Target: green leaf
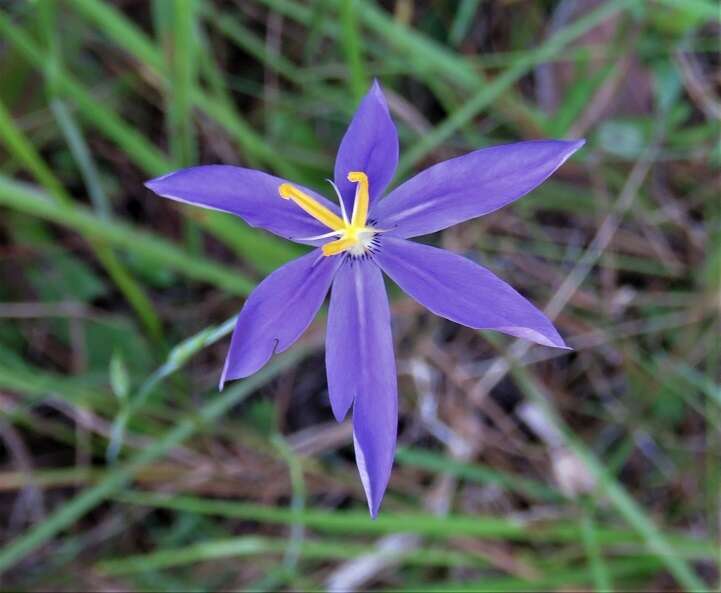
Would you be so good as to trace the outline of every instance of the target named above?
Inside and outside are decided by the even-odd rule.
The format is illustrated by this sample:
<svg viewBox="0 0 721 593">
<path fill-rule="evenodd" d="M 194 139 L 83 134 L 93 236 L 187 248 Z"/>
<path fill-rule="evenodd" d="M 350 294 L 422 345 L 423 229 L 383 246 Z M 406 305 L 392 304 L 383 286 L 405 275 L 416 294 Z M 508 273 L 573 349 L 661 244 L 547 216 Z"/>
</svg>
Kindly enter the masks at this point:
<svg viewBox="0 0 721 593">
<path fill-rule="evenodd" d="M 109 372 L 111 389 L 122 405 L 126 402 L 130 391 L 130 377 L 122 355 L 119 351 L 114 351 L 111 359 Z"/>
</svg>

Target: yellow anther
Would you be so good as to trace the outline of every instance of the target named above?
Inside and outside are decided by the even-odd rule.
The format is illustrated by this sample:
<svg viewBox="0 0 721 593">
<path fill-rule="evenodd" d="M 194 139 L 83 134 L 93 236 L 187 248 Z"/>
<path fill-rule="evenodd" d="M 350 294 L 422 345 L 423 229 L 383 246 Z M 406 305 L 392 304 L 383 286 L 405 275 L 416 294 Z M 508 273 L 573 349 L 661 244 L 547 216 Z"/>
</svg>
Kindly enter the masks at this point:
<svg viewBox="0 0 721 593">
<path fill-rule="evenodd" d="M 327 243 L 322 246 L 322 249 L 324 256 L 336 255 L 356 245 L 358 239 L 354 238 L 342 238 L 337 240 Z"/>
<path fill-rule="evenodd" d="M 290 199 L 311 216 L 332 230 L 342 230 L 345 226 L 344 221 L 338 216 L 313 198 L 289 183 L 284 183 L 279 186 L 278 192 L 280 196 L 285 199 Z"/>
<path fill-rule="evenodd" d="M 366 224 L 369 204 L 369 188 L 368 177 L 364 172 L 356 171 L 352 171 L 348 173 L 347 178 L 350 182 L 357 183 L 356 192 L 351 222 L 351 226 L 360 229 L 364 228 Z"/>
<path fill-rule="evenodd" d="M 322 245 L 322 251 L 325 256 L 332 256 L 347 251 L 354 256 L 362 256 L 370 249 L 373 243 L 373 238 L 378 231 L 366 226 L 369 203 L 369 187 L 367 175 L 363 172 L 353 171 L 348 173 L 347 180 L 357 184 L 352 216 L 350 221 L 341 218 L 310 196 L 291 184 L 287 183 L 281 184 L 278 189 L 280 197 L 291 200 L 315 219 L 330 228 L 333 232 L 305 238 L 305 240 L 318 240 L 335 236 L 339 238 Z"/>
</svg>

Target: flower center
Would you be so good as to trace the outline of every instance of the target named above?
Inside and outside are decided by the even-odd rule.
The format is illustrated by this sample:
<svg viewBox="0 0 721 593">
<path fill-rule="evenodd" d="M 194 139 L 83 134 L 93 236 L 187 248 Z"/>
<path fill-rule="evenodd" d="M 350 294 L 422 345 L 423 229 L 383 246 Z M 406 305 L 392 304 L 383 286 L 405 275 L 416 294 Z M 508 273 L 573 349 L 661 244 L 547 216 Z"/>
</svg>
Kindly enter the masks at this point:
<svg viewBox="0 0 721 593">
<path fill-rule="evenodd" d="M 329 228 L 331 232 L 313 237 L 304 238 L 304 240 L 313 240 L 325 238 L 337 237 L 336 239 L 323 245 L 322 250 L 325 256 L 336 255 L 346 251 L 355 256 L 360 256 L 366 253 L 370 248 L 373 238 L 379 231 L 367 225 L 367 221 L 369 201 L 369 188 L 368 177 L 364 172 L 354 171 L 348 173 L 347 179 L 356 184 L 356 191 L 352 215 L 349 221 L 342 198 L 339 194 L 342 217 L 341 218 L 311 197 L 289 183 L 284 183 L 279 186 L 279 194 L 282 198 L 291 200 L 314 218 Z"/>
</svg>

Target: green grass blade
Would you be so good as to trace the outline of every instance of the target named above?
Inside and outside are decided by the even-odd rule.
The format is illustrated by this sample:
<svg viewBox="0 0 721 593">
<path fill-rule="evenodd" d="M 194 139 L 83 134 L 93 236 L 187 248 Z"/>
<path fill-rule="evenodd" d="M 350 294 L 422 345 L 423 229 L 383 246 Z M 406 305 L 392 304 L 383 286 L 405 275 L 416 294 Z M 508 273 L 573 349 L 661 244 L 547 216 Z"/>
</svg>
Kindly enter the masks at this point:
<svg viewBox="0 0 721 593">
<path fill-rule="evenodd" d="M 292 352 L 280 355 L 271 363 L 252 377 L 233 385 L 198 411 L 197 415 L 185 419 L 155 441 L 146 449 L 137 454 L 128 462 L 117 468 L 100 482 L 65 503 L 51 515 L 22 535 L 13 540 L 0 550 L 0 572 L 5 571 L 28 554 L 42 545 L 106 499 L 123 488 L 137 472 L 186 440 L 205 425 L 211 424 L 231 408 L 248 397 L 257 389 L 300 360 L 307 352 L 302 348 L 295 348 Z"/>
<path fill-rule="evenodd" d="M 230 539 L 203 542 L 182 548 L 161 550 L 147 554 L 102 561 L 97 564 L 97 568 L 100 572 L 110 575 L 118 575 L 177 567 L 203 561 L 227 558 L 235 558 L 270 554 L 275 555 L 283 553 L 288 545 L 287 539 L 258 537 L 239 537 Z M 306 540 L 300 552 L 302 558 L 314 560 L 347 560 L 378 551 L 373 546 L 342 540 Z M 414 566 L 462 566 L 479 568 L 485 565 L 483 561 L 473 556 L 454 551 L 436 548 L 426 548 L 399 554 L 399 561 L 403 564 Z"/>
<path fill-rule="evenodd" d="M 88 92 L 64 71 L 57 74 L 54 79 L 58 92 L 70 99 L 77 105 L 79 114 L 116 142 L 121 149 L 130 156 L 152 175 L 161 175 L 172 169 L 170 161 L 138 131 L 109 109 L 104 106 L 101 100 Z M 46 54 L 22 28 L 14 24 L 7 14 L 0 10 L 0 32 L 8 42 L 18 49 L 33 66 L 42 72 L 46 64 Z"/>
<path fill-rule="evenodd" d="M 449 474 L 467 480 L 480 483 L 492 483 L 529 496 L 543 500 L 557 501 L 563 498 L 557 490 L 542 483 L 526 478 L 518 477 L 479 465 L 450 460 L 445 456 L 418 449 L 413 449 L 402 447 L 397 450 L 396 459 L 399 464 L 422 468 L 436 472 Z"/>
<path fill-rule="evenodd" d="M 481 0 L 461 0 L 451 27 L 449 35 L 449 40 L 452 45 L 459 46 L 463 40 L 470 28 L 473 17 L 479 6 Z"/>
<path fill-rule="evenodd" d="M 689 591 L 703 591 L 708 588 L 679 555 L 654 522 L 633 499 L 626 490 L 607 470 L 601 461 L 568 429 L 548 403 L 550 401 L 537 381 L 524 367 L 514 365 L 510 371 L 527 396 L 545 411 L 548 418 L 552 420 L 563 436 L 565 444 L 580 458 L 597 482 L 598 487 L 605 495 L 616 510 L 641 536 L 650 550 L 657 555 L 682 586 Z"/>
<path fill-rule="evenodd" d="M 680 10 L 692 16 L 700 21 L 708 20 L 709 21 L 721 21 L 721 14 L 718 5 L 711 1 L 707 0 L 659 0 L 659 2 Z"/>
<path fill-rule="evenodd" d="M 190 278 L 207 282 L 235 294 L 247 295 L 255 285 L 240 273 L 205 259 L 189 255 L 174 244 L 122 222 L 105 220 L 99 218 L 86 208 L 81 206 L 70 207 L 52 202 L 30 186 L 0 176 L 0 204 L 18 211 L 66 226 L 80 233 L 90 240 L 101 240 L 105 243 L 135 253 L 148 261 L 176 270 Z"/>
<path fill-rule="evenodd" d="M 67 192 L 61 182 L 58 181 L 55 175 L 42 159 L 33 146 L 15 124 L 11 115 L 4 104 L 0 100 L 0 140 L 15 157 L 55 199 L 66 204 L 72 203 L 72 199 Z"/>
<path fill-rule="evenodd" d="M 96 255 L 131 306 L 135 311 L 151 337 L 159 343 L 163 340 L 162 324 L 153 304 L 146 292 L 114 252 L 103 244 L 99 239 L 93 242 Z"/>
<path fill-rule="evenodd" d="M 110 440 L 106 453 L 106 458 L 111 461 L 116 460 L 124 443 L 127 426 L 133 415 L 145 407 L 154 390 L 167 378 L 171 376 L 183 367 L 189 359 L 202 350 L 230 334 L 236 325 L 237 318 L 233 317 L 220 325 L 206 328 L 176 345 L 169 353 L 165 362 L 143 382 L 134 396 L 130 398 L 120 410 L 113 423 Z"/>
<path fill-rule="evenodd" d="M 71 209 L 74 201 L 66 191 L 64 187 L 24 135 L 14 124 L 6 108 L 0 100 L 0 136 L 10 150 L 28 169 L 50 194 L 66 208 Z M 91 244 L 96 256 L 120 290 L 136 312 L 152 336 L 159 339 L 161 335 L 161 325 L 153 306 L 144 291 L 114 254 L 96 238 Z M 62 113 L 62 108 L 56 103 L 55 108 L 61 109 L 58 113 Z M 71 125 L 67 119 L 64 124 Z M 74 140 L 79 143 L 77 135 Z"/>
<path fill-rule="evenodd" d="M 596 593 L 606 593 L 612 591 L 611 579 L 597 539 L 595 522 L 593 516 L 593 508 L 584 508 L 582 512 L 581 522 L 582 528 L 582 537 L 595 587 Z"/>
<path fill-rule="evenodd" d="M 171 146 L 171 152 L 177 165 L 181 166 L 190 166 L 197 161 L 192 104 L 192 94 L 196 84 L 196 49 L 194 32 L 196 27 L 195 17 L 196 7 L 196 0 L 173 0 L 172 5 L 173 24 L 170 45 L 166 50 L 170 61 L 171 82 L 167 89 L 169 104 L 168 112 Z"/>
<path fill-rule="evenodd" d="M 518 593 L 535 592 L 544 593 L 549 591 L 586 590 L 586 586 L 592 584 L 592 577 L 586 567 L 568 567 L 559 568 L 556 562 L 537 578 L 533 579 L 526 579 L 514 576 L 500 577 L 487 577 L 481 580 L 466 579 L 462 581 L 454 581 L 434 583 L 430 586 L 422 586 L 412 582 L 404 586 L 390 591 L 401 591 L 412 592 L 422 590 L 426 592 L 436 591 L 443 592 L 447 591 L 480 593 L 484 592 L 493 593 Z M 651 557 L 639 557 L 637 558 L 621 558 L 609 564 L 609 570 L 614 577 L 628 579 L 649 577 L 657 574 L 660 567 L 658 559 Z"/>
<path fill-rule="evenodd" d="M 160 175 L 169 171 L 172 167 L 165 156 L 142 135 L 111 111 L 105 107 L 103 103 L 89 93 L 76 81 L 65 72 L 61 72 L 54 78 L 59 92 L 73 100 L 78 107 L 78 113 L 86 120 L 91 122 L 104 133 L 115 141 L 121 149 L 154 175 Z M 40 71 L 44 69 L 46 56 L 33 39 L 11 20 L 4 11 L 0 11 L 0 31 L 7 41 L 16 47 L 28 61 Z"/>
<path fill-rule="evenodd" d="M 110 5 L 94 0 L 72 0 L 72 5 L 83 15 L 98 25 L 122 48 L 151 68 L 165 86 L 169 83 L 165 75 L 162 57 L 147 37 L 117 9 Z M 259 159 L 287 177 L 302 179 L 301 173 L 276 150 L 266 144 L 263 138 L 248 125 L 229 104 L 208 96 L 195 85 L 192 89 L 191 101 L 225 129 L 233 134 L 233 136 L 246 151 L 249 158 Z"/>
<path fill-rule="evenodd" d="M 516 518 L 482 515 L 450 515 L 441 517 L 422 512 L 404 513 L 385 512 L 372 521 L 369 517 L 367 510 L 357 511 L 336 510 L 330 511 L 307 508 L 300 514 L 288 508 L 216 499 L 179 495 L 150 494 L 137 491 L 118 495 L 116 499 L 129 504 L 154 507 L 201 514 L 286 525 L 298 521 L 310 529 L 347 536 L 353 534 L 383 535 L 394 533 L 415 533 L 423 536 L 448 538 L 466 536 L 502 540 L 526 542 L 565 542 L 578 543 L 581 539 L 581 527 L 576 520 L 566 521 L 529 523 Z M 674 545 L 681 556 L 695 558 L 714 558 L 717 549 L 713 542 L 676 535 L 665 535 Z M 596 531 L 599 544 L 606 546 L 620 545 L 624 546 L 643 545 L 641 538 L 632 531 L 599 526 Z"/>
<path fill-rule="evenodd" d="M 110 201 L 103 187 L 96 165 L 84 139 L 81 131 L 73 115 L 62 100 L 54 98 L 51 102 L 51 109 L 74 158 L 79 168 L 95 211 L 103 218 L 110 218 L 112 211 Z"/>
<path fill-rule="evenodd" d="M 58 90 L 64 93 L 78 105 L 80 115 L 109 138 L 140 167 L 149 175 L 156 176 L 167 173 L 173 169 L 172 161 L 166 157 L 142 135 L 110 109 L 107 108 L 65 72 L 61 70 L 54 77 Z M 44 55 L 33 39 L 16 26 L 0 10 L 0 32 L 7 33 L 7 39 L 37 68 L 44 69 Z M 228 218 L 225 214 L 209 211 L 202 214 L 207 227 L 222 228 L 224 232 L 218 235 L 242 256 L 246 253 L 245 246 L 238 250 L 238 245 L 244 236 L 253 237 L 254 233 L 243 224 Z M 235 119 L 232 109 L 219 100 L 210 100 L 194 91 L 196 98 L 220 121 L 237 134 L 244 134 L 247 128 L 242 120 Z M 270 250 L 277 251 L 281 260 L 289 256 L 284 255 L 295 253 L 286 244 L 287 242 L 271 237 L 265 237 L 262 244 Z M 234 237 L 233 241 L 228 241 L 228 237 Z M 63 191 L 61 186 L 57 191 Z"/>
<path fill-rule="evenodd" d="M 363 62 L 361 35 L 358 24 L 357 15 L 360 2 L 356 0 L 342 0 L 340 15 L 340 21 L 342 29 L 341 41 L 349 75 L 348 85 L 352 95 L 358 101 L 364 96 L 368 89 L 368 81 Z"/>
<path fill-rule="evenodd" d="M 242 224 L 238 224 L 237 220 L 230 214 L 225 215 L 218 213 L 208 216 L 208 211 L 196 212 L 193 217 L 197 224 L 211 233 L 230 247 L 238 254 L 243 261 L 251 264 L 262 273 L 268 273 L 285 263 L 304 254 L 307 250 L 295 243 L 279 240 L 265 231 Z"/>
<path fill-rule="evenodd" d="M 429 133 L 421 138 L 417 144 L 404 154 L 399 164 L 398 177 L 403 178 L 423 159 L 431 152 L 469 122 L 498 98 L 522 77 L 536 64 L 550 60 L 564 49 L 570 42 L 623 9 L 629 4 L 629 0 L 612 0 L 589 12 L 539 46 L 534 53 L 519 60 L 491 82 L 477 92 L 457 110 Z"/>
<path fill-rule="evenodd" d="M 245 26 L 230 12 L 221 12 L 217 10 L 209 3 L 203 3 L 200 8 L 204 15 L 225 35 L 236 45 L 251 55 L 257 60 L 266 64 L 286 79 L 301 86 L 304 82 L 304 78 L 297 66 L 290 61 L 282 54 L 273 51 L 254 33 Z"/>
</svg>

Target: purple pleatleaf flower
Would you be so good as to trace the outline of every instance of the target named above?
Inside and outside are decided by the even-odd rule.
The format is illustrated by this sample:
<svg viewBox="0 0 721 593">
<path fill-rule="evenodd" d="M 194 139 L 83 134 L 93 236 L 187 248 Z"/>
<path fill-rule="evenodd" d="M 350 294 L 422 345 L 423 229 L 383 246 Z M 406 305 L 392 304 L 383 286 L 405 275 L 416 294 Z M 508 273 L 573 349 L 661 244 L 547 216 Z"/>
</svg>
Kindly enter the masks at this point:
<svg viewBox="0 0 721 593">
<path fill-rule="evenodd" d="M 584 141 L 542 140 L 484 148 L 432 166 L 383 196 L 396 171 L 399 149 L 397 133 L 379 84 L 375 82 L 361 103 L 340 144 L 331 183 L 339 200 L 337 205 L 305 187 L 259 171 L 224 165 L 199 166 L 181 170 L 148 182 L 146 187 L 166 198 L 235 214 L 252 226 L 263 228 L 284 238 L 316 248 L 273 272 L 251 293 L 239 315 L 220 382 L 247 377 L 259 370 L 275 353 L 287 350 L 309 326 L 332 286 L 326 335 L 326 365 L 330 401 L 334 417 L 341 422 L 352 407 L 354 445 L 358 468 L 372 517 L 376 516 L 390 477 L 396 443 L 397 421 L 397 382 L 389 306 L 382 271 L 410 296 L 436 314 L 472 328 L 495 330 L 547 346 L 566 348 L 563 340 L 547 317 L 510 286 L 482 266 L 453 253 L 409 240 L 494 211 L 535 189 L 583 145 Z"/>
</svg>

